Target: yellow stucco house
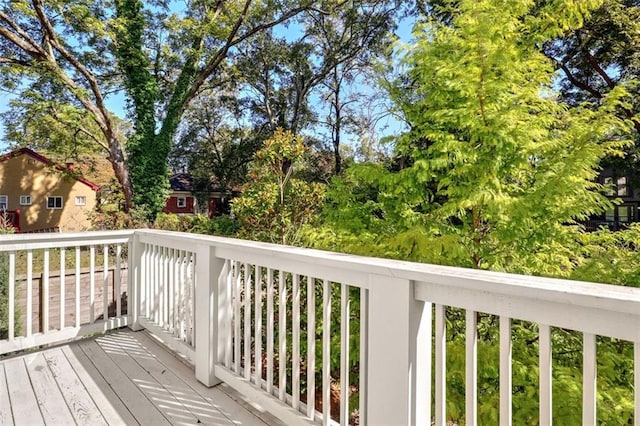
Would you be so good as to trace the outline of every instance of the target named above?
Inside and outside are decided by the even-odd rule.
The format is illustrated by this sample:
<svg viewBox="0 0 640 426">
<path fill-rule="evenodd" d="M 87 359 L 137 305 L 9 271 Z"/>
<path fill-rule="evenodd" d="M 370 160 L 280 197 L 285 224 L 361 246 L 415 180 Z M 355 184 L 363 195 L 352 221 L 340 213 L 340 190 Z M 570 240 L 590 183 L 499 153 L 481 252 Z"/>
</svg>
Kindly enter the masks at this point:
<svg viewBox="0 0 640 426">
<path fill-rule="evenodd" d="M 22 148 L 0 156 L 0 211 L 19 211 L 19 232 L 34 232 L 58 229 L 62 231 L 83 231 L 91 227 L 87 214 L 93 210 L 96 204 L 99 186 L 75 174 L 69 166 L 58 164 L 28 148 Z"/>
</svg>

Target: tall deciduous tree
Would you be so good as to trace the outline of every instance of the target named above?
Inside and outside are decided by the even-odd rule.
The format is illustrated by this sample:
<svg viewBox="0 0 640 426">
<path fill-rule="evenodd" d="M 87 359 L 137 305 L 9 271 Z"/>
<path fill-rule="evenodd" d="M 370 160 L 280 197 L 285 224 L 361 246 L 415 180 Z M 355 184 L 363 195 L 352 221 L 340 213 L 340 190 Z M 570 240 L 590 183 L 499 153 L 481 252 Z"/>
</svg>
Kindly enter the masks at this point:
<svg viewBox="0 0 640 426">
<path fill-rule="evenodd" d="M 151 218 L 163 207 L 167 183 L 167 156 L 186 107 L 205 86 L 214 87 L 224 78 L 229 51 L 263 31 L 284 22 L 313 7 L 312 0 L 299 1 L 277 0 L 262 2 L 247 0 L 232 2 L 197 0 L 188 2 L 187 7 L 179 13 L 171 12 L 172 2 L 150 2 L 146 4 L 139 0 L 117 0 L 110 2 L 63 0 L 19 0 L 3 3 L 0 12 L 0 64 L 3 68 L 2 84 L 19 89 L 29 80 L 52 80 L 64 88 L 79 106 L 89 112 L 100 133 L 94 137 L 103 142 L 125 196 L 125 204 L 128 209 L 135 204 L 149 208 Z M 119 87 L 125 87 L 134 128 L 125 148 L 105 101 L 108 92 Z"/>
<path fill-rule="evenodd" d="M 373 67 L 374 60 L 386 53 L 391 43 L 390 33 L 394 26 L 399 10 L 396 3 L 385 0 L 370 0 L 363 2 L 347 2 L 331 6 L 330 13 L 306 12 L 299 26 L 292 33 L 297 36 L 278 37 L 272 34 L 266 34 L 253 42 L 240 56 L 239 68 L 243 78 L 250 90 L 247 102 L 253 111 L 256 124 L 265 126 L 272 131 L 279 127 L 289 129 L 295 133 L 310 129 L 318 130 L 318 124 L 328 127 L 335 160 L 334 170 L 339 173 L 341 166 L 340 149 L 341 135 L 350 123 L 350 116 L 355 115 L 355 108 L 348 110 L 354 99 L 346 100 L 347 86 L 357 86 L 361 91 L 367 85 L 356 75 Z"/>
</svg>

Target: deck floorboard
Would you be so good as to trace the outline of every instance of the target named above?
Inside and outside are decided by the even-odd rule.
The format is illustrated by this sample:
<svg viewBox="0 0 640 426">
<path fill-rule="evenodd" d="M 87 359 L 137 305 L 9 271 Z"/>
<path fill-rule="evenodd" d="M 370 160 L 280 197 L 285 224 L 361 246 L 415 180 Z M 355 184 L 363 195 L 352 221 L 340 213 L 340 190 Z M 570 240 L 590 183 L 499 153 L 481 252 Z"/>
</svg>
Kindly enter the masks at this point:
<svg viewBox="0 0 640 426">
<path fill-rule="evenodd" d="M 125 330 L 7 359 L 0 360 L 0 424 L 49 424 L 170 425 L 200 424 L 222 426 L 263 426 L 273 422 L 257 417 L 246 406 L 218 388 L 208 388 L 197 382 L 191 368 L 145 333 Z"/>
</svg>

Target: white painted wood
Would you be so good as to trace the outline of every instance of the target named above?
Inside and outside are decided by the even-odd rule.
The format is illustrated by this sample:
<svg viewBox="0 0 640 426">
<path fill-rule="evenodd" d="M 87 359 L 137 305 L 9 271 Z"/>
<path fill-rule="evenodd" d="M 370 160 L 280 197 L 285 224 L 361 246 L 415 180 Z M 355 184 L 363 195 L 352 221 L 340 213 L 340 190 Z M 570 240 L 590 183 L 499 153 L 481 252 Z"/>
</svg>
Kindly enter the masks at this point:
<svg viewBox="0 0 640 426">
<path fill-rule="evenodd" d="M 316 367 L 315 362 L 316 358 L 315 337 L 316 326 L 315 315 L 315 280 L 312 276 L 307 276 L 307 322 L 306 326 L 307 332 L 307 392 L 307 417 L 312 421 L 315 417 L 315 393 L 316 389 L 315 382 L 315 373 Z"/>
<path fill-rule="evenodd" d="M 196 378 L 206 386 L 213 386 L 221 382 L 214 375 L 214 367 L 218 358 L 217 322 L 219 305 L 218 278 L 223 271 L 224 260 L 216 257 L 215 248 L 207 246 L 199 246 L 196 255 L 196 269 L 195 273 L 196 281 L 195 308 L 195 346 L 196 350 L 195 367 Z"/>
<path fill-rule="evenodd" d="M 583 392 L 582 415 L 582 422 L 583 426 L 596 425 L 596 386 L 597 368 L 596 345 L 596 335 L 585 333 L 583 336 Z"/>
<path fill-rule="evenodd" d="M 286 337 L 287 323 L 287 313 L 286 309 L 287 293 L 286 281 L 285 277 L 286 273 L 284 270 L 279 270 L 279 308 L 278 310 L 279 326 L 279 391 L 278 396 L 281 401 L 285 401 L 286 397 L 286 385 L 287 381 L 286 368 L 286 355 L 287 341 Z"/>
<path fill-rule="evenodd" d="M 254 342 L 255 360 L 255 366 L 254 381 L 256 385 L 260 387 L 262 383 L 262 350 L 263 346 L 262 325 L 262 300 L 263 296 L 262 287 L 262 269 L 259 265 L 255 265 L 255 283 L 254 298 L 255 302 L 254 313 L 254 318 L 255 330 L 254 334 L 255 338 Z"/>
<path fill-rule="evenodd" d="M 3 362 L 4 366 L 5 377 L 8 385 L 8 394 L 11 406 L 11 410 L 13 415 L 13 422 L 17 425 L 35 425 L 44 423 L 40 410 L 34 408 L 38 407 L 37 399 L 33 391 L 25 364 L 22 358 L 14 358 Z"/>
<path fill-rule="evenodd" d="M 552 362 L 551 339 L 551 329 L 549 325 L 539 324 L 539 388 L 540 386 L 539 397 L 540 425 L 547 426 L 552 424 Z"/>
<path fill-rule="evenodd" d="M 179 252 L 172 248 L 170 251 L 169 276 L 171 289 L 170 298 L 170 304 L 171 308 L 170 317 L 170 332 L 175 336 L 179 335 L 179 293 L 179 276 L 178 278 L 179 270 L 178 260 Z"/>
<path fill-rule="evenodd" d="M 176 271 L 175 267 L 176 265 L 175 258 L 176 256 L 174 248 L 169 248 L 167 261 L 168 291 L 168 304 L 169 308 L 168 317 L 169 315 L 168 324 L 168 329 L 173 334 L 176 328 L 176 287 L 177 289 L 176 280 Z"/>
<path fill-rule="evenodd" d="M 331 407 L 331 383 L 330 370 L 331 348 L 330 330 L 331 318 L 331 304 L 332 300 L 331 289 L 331 283 L 327 280 L 323 280 L 323 320 L 322 343 L 322 405 L 323 411 L 322 422 L 323 426 L 329 426 Z M 368 371 L 366 369 L 362 371 Z"/>
<path fill-rule="evenodd" d="M 59 343 L 89 335 L 103 332 L 127 326 L 127 317 L 121 317 L 119 318 L 111 318 L 106 321 L 101 321 L 94 323 L 88 323 L 78 327 L 67 327 L 62 330 L 52 331 L 46 334 L 36 333 L 29 337 L 16 337 L 13 341 L 5 340 L 0 341 L 0 354 L 4 354 L 29 349 L 34 347 Z"/>
<path fill-rule="evenodd" d="M 145 269 L 145 275 L 146 279 L 145 286 L 146 300 L 145 317 L 151 320 L 153 317 L 153 273 L 152 266 L 153 254 L 152 247 L 145 243 L 145 258 L 146 262 Z"/>
<path fill-rule="evenodd" d="M 477 314 L 475 311 L 467 310 L 465 315 L 466 319 L 465 344 L 466 349 L 465 364 L 465 414 L 466 424 L 471 425 L 477 425 L 477 346 L 478 342 L 477 331 Z"/>
<path fill-rule="evenodd" d="M 146 266 L 146 255 L 144 245 L 141 244 L 138 237 L 134 235 L 127 244 L 127 283 L 128 315 L 132 330 L 139 331 L 138 317 L 146 316 L 146 289 L 147 285 Z"/>
<path fill-rule="evenodd" d="M 298 411 L 283 403 L 274 397 L 262 391 L 257 390 L 255 386 L 247 378 L 242 378 L 220 365 L 216 365 L 216 376 L 235 389 L 242 394 L 247 395 L 249 398 L 259 409 L 267 411 L 275 415 L 288 426 L 305 425 L 314 425 L 312 421 L 299 415 Z"/>
<path fill-rule="evenodd" d="M 416 297 L 421 300 L 432 301 L 441 304 L 534 322 L 543 322 L 558 327 L 631 341 L 640 341 L 640 311 L 637 307 L 640 303 L 640 289 L 621 286 L 613 286 L 558 280 L 543 279 L 538 277 L 522 277 L 514 275 L 492 273 L 487 278 L 483 272 L 477 276 L 484 279 L 494 278 L 499 281 L 495 282 L 454 276 L 437 278 L 442 284 L 426 281 L 426 275 L 416 285 Z"/>
<path fill-rule="evenodd" d="M 634 405 L 635 409 L 634 416 L 634 426 L 640 426 L 640 342 L 636 341 L 634 344 Z"/>
<path fill-rule="evenodd" d="M 350 409 L 349 404 L 350 389 L 349 382 L 349 364 L 350 342 L 349 334 L 350 328 L 350 309 L 349 286 L 343 283 L 340 287 L 341 288 L 340 311 L 340 398 L 340 425 L 347 425 L 349 422 Z"/>
<path fill-rule="evenodd" d="M 60 280 L 59 297 L 60 302 L 59 305 L 60 312 L 59 321 L 59 329 L 63 329 L 65 327 L 66 301 L 66 251 L 64 247 L 60 251 L 60 273 L 59 282 Z"/>
<path fill-rule="evenodd" d="M 217 279 L 217 287 L 216 292 L 218 293 L 217 314 L 216 320 L 217 322 L 217 344 L 218 350 L 216 356 L 216 363 L 221 363 L 228 367 L 231 363 L 232 331 L 232 315 L 231 268 L 231 262 L 226 259 L 219 259 L 222 264 L 222 268 L 217 278 L 214 271 L 214 279 Z"/>
<path fill-rule="evenodd" d="M 49 249 L 44 249 L 43 256 L 43 269 L 42 282 L 43 286 L 42 291 L 42 311 L 40 312 L 42 328 L 41 333 L 49 333 L 49 280 L 50 254 Z"/>
<path fill-rule="evenodd" d="M 9 274 L 8 305 L 8 340 L 11 341 L 15 338 L 15 301 L 16 297 L 15 292 L 15 263 L 16 255 L 14 250 L 9 253 Z"/>
<path fill-rule="evenodd" d="M 293 274 L 292 291 L 292 296 L 293 300 L 292 307 L 292 406 L 297 412 L 300 408 L 300 368 L 301 364 L 300 353 L 300 332 L 301 328 L 300 319 L 300 305 L 301 301 L 300 286 L 300 276 L 297 274 Z"/>
<path fill-rule="evenodd" d="M 512 426 L 512 346 L 511 327 L 511 319 L 508 317 L 501 316 L 499 320 L 500 344 L 500 368 L 499 372 L 500 378 L 500 426 Z"/>
<path fill-rule="evenodd" d="M 244 361 L 243 365 L 244 371 L 244 379 L 250 379 L 252 362 L 251 357 L 251 336 L 252 332 L 251 321 L 251 283 L 251 265 L 245 262 L 244 267 L 244 336 L 243 340 L 244 346 Z"/>
<path fill-rule="evenodd" d="M 156 340 L 177 354 L 178 354 L 185 360 L 189 361 L 190 364 L 195 365 L 196 353 L 195 349 L 187 342 L 174 336 L 163 328 L 145 318 L 140 318 L 140 325 L 147 331 L 153 335 Z"/>
<path fill-rule="evenodd" d="M 446 307 L 440 304 L 436 304 L 435 309 L 435 319 L 436 323 L 435 340 L 435 405 L 435 426 L 446 426 Z"/>
<path fill-rule="evenodd" d="M 109 288 L 108 290 L 109 282 L 109 245 L 103 245 L 103 275 L 102 279 L 103 283 L 103 319 L 107 319 L 109 310 Z"/>
<path fill-rule="evenodd" d="M 115 303 L 116 305 L 116 311 L 115 309 L 116 316 L 121 316 L 122 312 L 121 299 L 122 299 L 121 282 L 122 256 L 122 245 L 118 244 L 116 247 L 116 252 L 114 276 L 114 290 L 116 297 Z M 135 296 L 131 295 L 131 311 L 139 313 L 139 294 L 137 290 Z M 128 273 L 134 275 L 136 272 L 133 267 L 128 269 Z M 127 288 L 128 295 L 132 293 L 133 285 Z M 132 323 L 136 323 L 137 319 L 133 319 Z M 131 257 L 135 254 L 129 252 Z"/>
<path fill-rule="evenodd" d="M 360 288 L 360 343 L 360 348 L 359 371 L 368 372 L 368 353 L 367 349 L 368 343 L 368 319 L 369 315 L 368 300 L 368 290 L 364 288 Z M 368 387 L 367 374 L 359 374 L 359 406 L 360 420 L 361 424 L 367 424 L 368 422 L 367 416 L 368 410 L 367 401 L 368 403 L 367 393 Z M 431 359 L 430 354 L 426 359 Z M 426 400 L 431 401 L 430 397 Z"/>
<path fill-rule="evenodd" d="M 11 234 L 0 235 L 0 251 L 16 251 L 59 248 L 66 248 L 78 246 L 85 246 L 98 243 L 110 244 L 117 243 L 126 243 L 135 231 L 131 230 L 125 230 L 123 231 L 99 231 L 70 233 L 72 232 L 56 233 Z"/>
<path fill-rule="evenodd" d="M 38 353 L 29 355 L 23 358 L 28 372 L 30 381 L 36 397 L 42 415 L 48 424 L 53 424 L 64 425 L 73 424 L 75 421 L 55 380 L 42 353 Z"/>
<path fill-rule="evenodd" d="M 81 254 L 80 247 L 76 245 L 75 250 L 75 304 L 75 327 L 78 328 L 81 326 L 80 317 L 80 282 L 81 258 Z"/>
<path fill-rule="evenodd" d="M 240 374 L 241 357 L 241 343 L 242 339 L 241 334 L 241 314 L 242 294 L 241 296 L 242 288 L 242 280 L 241 276 L 242 272 L 241 269 L 242 267 L 240 263 L 234 261 L 235 267 L 234 307 L 234 371 L 236 374 Z"/>
<path fill-rule="evenodd" d="M 26 299 L 27 303 L 26 314 L 26 337 L 28 338 L 32 336 L 33 332 L 32 323 L 33 325 L 33 251 L 28 249 L 27 254 L 27 292 Z"/>
<path fill-rule="evenodd" d="M 193 237 L 182 234 L 168 234 L 152 231 L 141 231 L 141 235 L 160 247 L 174 247 L 175 240 L 192 250 L 197 244 L 215 248 L 216 255 L 221 258 L 221 253 L 242 253 L 241 259 L 271 267 L 289 265 L 289 270 L 320 278 L 332 277 L 374 291 L 365 270 L 383 277 L 415 281 L 415 294 L 418 299 L 436 303 L 441 306 L 446 303 L 474 311 L 487 312 L 509 318 L 517 318 L 585 331 L 589 334 L 600 334 L 636 342 L 640 341 L 640 291 L 632 288 L 616 288 L 603 285 L 537 278 L 433 266 L 318 252 L 286 247 L 275 247 L 265 244 L 198 236 Z M 8 241 L 0 237 L 0 251 L 20 248 L 29 250 L 60 247 L 56 239 L 25 239 L 42 245 L 30 245 L 12 236 Z M 99 237 L 84 236 L 76 241 L 60 236 L 60 244 L 69 246 L 105 244 L 112 234 L 105 234 Z M 27 339 L 20 338 L 17 344 L 0 343 L 1 348 L 20 346 L 25 347 L 34 342 L 43 342 L 66 335 L 53 332 L 55 336 L 30 335 Z M 445 415 L 437 416 L 438 406 L 445 398 L 438 399 L 438 386 L 436 386 L 436 419 L 442 420 Z M 445 357 L 445 351 L 438 351 L 438 330 L 436 330 L 436 359 Z M 194 329 L 192 316 L 188 316 L 191 323 L 184 328 L 192 334 Z M 193 299 L 188 299 L 187 308 L 192 310 Z M 346 278 L 357 276 L 352 283 Z M 440 362 L 436 361 L 436 377 Z"/>
<path fill-rule="evenodd" d="M 420 425 L 429 424 L 426 390 L 428 389 L 430 359 L 425 359 L 426 350 L 425 345 L 431 344 L 430 325 L 431 313 L 426 303 L 415 300 L 413 283 L 408 280 L 375 275 L 371 274 L 369 288 L 368 376 L 367 405 L 368 409 L 367 418 L 369 425 Z M 405 312 L 405 315 L 388 315 L 389 312 Z"/>
<path fill-rule="evenodd" d="M 151 282 L 153 287 L 152 306 L 152 315 L 153 321 L 157 324 L 159 324 L 159 299 L 160 295 L 159 290 L 159 283 L 160 279 L 159 274 L 159 247 L 155 245 L 152 248 L 152 260 L 151 269 L 152 273 Z"/>
<path fill-rule="evenodd" d="M 169 324 L 170 322 L 170 311 L 171 307 L 170 300 L 171 291 L 172 291 L 171 287 L 169 271 L 170 255 L 170 247 L 164 247 L 163 250 L 162 275 L 163 281 L 163 319 L 162 323 L 165 329 L 170 330 Z"/>
<path fill-rule="evenodd" d="M 267 379 L 266 392 L 273 395 L 274 367 L 274 323 L 274 278 L 272 269 L 268 267 L 266 276 L 267 282 L 267 374 L 266 381 Z"/>
<path fill-rule="evenodd" d="M 89 316 L 90 318 L 89 320 L 92 324 L 95 320 L 95 276 L 95 245 L 91 245 L 90 248 L 90 307 Z"/>
<path fill-rule="evenodd" d="M 166 301 L 166 287 L 165 264 L 165 255 L 166 247 L 162 246 L 158 246 L 158 259 L 157 263 L 158 279 L 158 296 L 157 300 L 158 306 L 158 315 L 157 324 L 164 329 L 166 325 L 165 321 Z"/>
<path fill-rule="evenodd" d="M 9 397 L 9 393 L 4 369 L 4 365 L 0 364 L 0 424 L 10 426 L 14 425 L 11 405 Z"/>
<path fill-rule="evenodd" d="M 186 318 L 187 302 L 186 275 L 186 253 L 180 249 L 179 264 L 179 289 L 180 311 L 180 322 L 179 329 L 180 327 L 179 337 L 181 340 L 186 341 Z"/>
</svg>

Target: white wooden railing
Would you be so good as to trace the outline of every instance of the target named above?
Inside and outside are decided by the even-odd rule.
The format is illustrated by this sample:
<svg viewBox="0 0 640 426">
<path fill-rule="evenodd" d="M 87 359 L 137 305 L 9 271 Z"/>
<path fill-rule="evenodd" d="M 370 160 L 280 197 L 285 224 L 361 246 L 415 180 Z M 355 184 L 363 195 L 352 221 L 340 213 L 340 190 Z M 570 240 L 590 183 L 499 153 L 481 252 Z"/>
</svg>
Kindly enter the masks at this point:
<svg viewBox="0 0 640 426">
<path fill-rule="evenodd" d="M 127 316 L 118 307 L 99 321 L 93 315 L 87 324 L 61 321 L 36 333 L 26 329 L 17 337 L 10 319 L 9 337 L 0 342 L 0 353 L 48 343 L 88 333 L 126 325 L 134 329 L 146 328 L 193 362 L 197 379 L 208 386 L 224 381 L 288 424 L 348 424 L 355 413 L 361 425 L 410 425 L 447 424 L 447 360 L 462 353 L 447 353 L 447 344 L 455 331 L 464 335 L 465 424 L 478 423 L 478 317 L 483 328 L 494 327 L 499 342 L 499 424 L 512 424 L 512 322 L 525 321 L 536 325 L 539 363 L 527 367 L 538 370 L 539 424 L 552 424 L 552 333 L 559 329 L 579 331 L 583 335 L 582 424 L 596 424 L 597 358 L 596 335 L 630 341 L 634 348 L 635 425 L 640 425 L 640 299 L 640 289 L 523 276 L 362 257 L 223 238 L 149 230 L 125 232 L 0 237 L 0 252 L 9 252 L 10 313 L 15 293 L 16 259 L 34 260 L 33 251 L 75 248 L 76 258 L 81 257 L 85 246 L 93 269 L 98 247 L 105 265 L 115 262 L 117 271 L 128 263 Z M 461 330 L 447 330 L 448 316 L 459 315 L 463 309 L 466 326 Z M 44 254 L 42 270 L 45 277 L 50 256 Z M 108 282 L 92 280 L 91 289 Z M 494 326 L 486 317 L 500 318 Z M 77 295 L 74 309 L 80 309 Z"/>
<path fill-rule="evenodd" d="M 0 235 L 0 262 L 4 262 L 7 273 L 0 279 L 7 280 L 7 319 L 6 339 L 0 340 L 0 354 L 21 350 L 62 341 L 102 331 L 126 326 L 128 322 L 122 295 L 127 293 L 126 282 L 121 278 L 127 266 L 126 253 L 134 231 L 114 232 Z M 55 263 L 57 282 L 55 293 L 50 291 L 53 272 L 51 268 Z M 83 265 L 90 268 L 88 284 L 81 281 Z M 27 304 L 20 309 L 15 305 L 21 291 Z M 34 283 L 36 274 L 41 276 L 41 285 L 36 289 Z M 39 317 L 39 328 L 34 326 L 35 316 Z M 35 291 L 40 293 L 38 298 L 41 303 L 36 303 Z M 22 327 L 18 326 L 20 316 L 24 319 Z M 114 276 L 109 280 L 110 267 Z M 18 279 L 18 275 L 24 276 L 23 280 Z M 22 281 L 23 286 L 17 286 Z"/>
</svg>

